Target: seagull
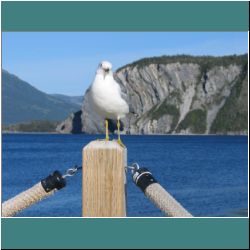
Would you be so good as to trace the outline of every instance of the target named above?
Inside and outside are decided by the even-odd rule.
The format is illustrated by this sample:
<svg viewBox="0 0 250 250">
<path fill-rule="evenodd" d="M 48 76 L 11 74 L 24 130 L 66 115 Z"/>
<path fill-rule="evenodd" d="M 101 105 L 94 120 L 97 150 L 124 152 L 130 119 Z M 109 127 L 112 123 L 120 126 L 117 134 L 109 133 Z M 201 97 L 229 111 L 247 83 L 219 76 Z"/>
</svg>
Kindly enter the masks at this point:
<svg viewBox="0 0 250 250">
<path fill-rule="evenodd" d="M 125 146 L 124 145 L 121 140 L 120 135 L 120 119 L 124 118 L 129 112 L 129 107 L 126 101 L 121 97 L 122 93 L 119 84 L 113 79 L 112 64 L 107 61 L 102 61 L 98 66 L 94 80 L 90 88 L 90 102 L 91 106 L 95 112 L 105 120 L 106 136 L 105 140 L 109 141 L 108 119 L 117 120 L 118 138 L 118 142 L 121 146 Z"/>
</svg>

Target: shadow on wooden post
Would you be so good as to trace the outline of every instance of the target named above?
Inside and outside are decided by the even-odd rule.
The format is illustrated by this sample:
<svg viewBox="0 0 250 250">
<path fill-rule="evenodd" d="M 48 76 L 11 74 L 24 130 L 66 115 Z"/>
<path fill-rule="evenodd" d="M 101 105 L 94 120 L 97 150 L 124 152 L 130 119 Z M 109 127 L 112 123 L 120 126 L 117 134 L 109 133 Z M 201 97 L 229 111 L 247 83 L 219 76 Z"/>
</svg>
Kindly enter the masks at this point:
<svg viewBox="0 0 250 250">
<path fill-rule="evenodd" d="M 91 142 L 83 148 L 83 186 L 82 209 L 83 207 L 82 216 L 85 217 L 126 217 L 126 207 L 125 186 L 126 180 L 125 171 L 125 167 L 127 164 L 127 149 L 122 147 L 115 141 L 106 141 L 93 141 Z"/>
</svg>

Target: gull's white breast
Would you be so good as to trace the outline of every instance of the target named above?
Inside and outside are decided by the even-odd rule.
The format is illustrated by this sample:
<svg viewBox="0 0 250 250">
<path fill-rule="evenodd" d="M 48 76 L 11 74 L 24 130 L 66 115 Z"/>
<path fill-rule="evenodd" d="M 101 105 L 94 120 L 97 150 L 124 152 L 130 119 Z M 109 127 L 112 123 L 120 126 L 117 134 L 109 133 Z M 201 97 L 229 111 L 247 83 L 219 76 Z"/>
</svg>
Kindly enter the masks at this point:
<svg viewBox="0 0 250 250">
<path fill-rule="evenodd" d="M 129 109 L 128 105 L 124 99 L 122 99 L 119 85 L 115 81 L 112 76 L 106 76 L 105 79 L 101 75 L 97 75 L 91 87 L 90 92 L 90 98 L 91 106 L 93 107 L 94 111 L 98 113 L 101 117 L 111 119 L 123 118 L 129 111 Z"/>
</svg>

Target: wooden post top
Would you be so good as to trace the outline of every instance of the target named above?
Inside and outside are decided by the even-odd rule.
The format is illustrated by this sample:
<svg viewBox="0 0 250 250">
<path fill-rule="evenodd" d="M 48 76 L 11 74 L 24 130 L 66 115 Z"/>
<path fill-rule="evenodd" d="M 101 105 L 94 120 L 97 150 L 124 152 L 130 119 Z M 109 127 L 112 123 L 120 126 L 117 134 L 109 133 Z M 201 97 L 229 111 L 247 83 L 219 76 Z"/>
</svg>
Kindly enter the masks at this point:
<svg viewBox="0 0 250 250">
<path fill-rule="evenodd" d="M 122 151 L 127 148 L 122 147 L 116 140 L 109 141 L 103 140 L 94 140 L 96 141 L 92 141 L 85 146 L 84 149 L 88 149 L 91 148 L 96 149 L 94 148 L 99 149 L 116 149 Z"/>
<path fill-rule="evenodd" d="M 125 185 L 126 181 L 125 168 L 127 164 L 127 149 L 123 147 L 115 140 L 111 141 L 101 140 L 95 140 L 86 145 L 83 149 L 83 214 L 84 217 L 122 217 L 126 216 L 126 208 Z"/>
</svg>

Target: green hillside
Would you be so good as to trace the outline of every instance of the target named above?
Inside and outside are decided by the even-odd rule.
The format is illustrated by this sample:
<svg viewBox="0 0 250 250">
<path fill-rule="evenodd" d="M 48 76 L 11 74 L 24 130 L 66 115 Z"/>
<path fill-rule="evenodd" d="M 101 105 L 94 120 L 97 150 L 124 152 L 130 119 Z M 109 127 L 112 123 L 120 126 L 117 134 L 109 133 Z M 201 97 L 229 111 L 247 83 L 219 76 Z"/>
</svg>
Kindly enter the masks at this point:
<svg viewBox="0 0 250 250">
<path fill-rule="evenodd" d="M 36 120 L 41 120 L 60 121 L 64 119 L 72 112 L 79 110 L 80 106 L 71 102 L 55 97 L 38 90 L 32 86 L 28 83 L 20 79 L 16 76 L 7 72 L 8 71 L 3 70 L 2 73 L 2 123 L 5 125 L 31 121 Z"/>
<path fill-rule="evenodd" d="M 79 106 L 81 106 L 83 101 L 83 96 L 69 96 L 61 94 L 51 94 L 51 96 L 56 97 L 56 98 L 61 100 L 64 101 L 75 104 Z"/>
<path fill-rule="evenodd" d="M 145 66 L 147 66 L 151 64 L 166 64 L 177 63 L 177 62 L 181 64 L 186 63 L 190 63 L 199 64 L 202 72 L 216 66 L 223 66 L 225 67 L 231 64 L 244 65 L 248 63 L 248 55 L 246 54 L 240 55 L 218 56 L 194 56 L 188 55 L 182 54 L 184 55 L 178 55 L 168 56 L 166 55 L 158 57 L 154 57 L 144 58 L 139 60 L 123 66 L 116 70 L 118 72 L 125 68 L 129 67 L 133 68 L 137 66 L 137 67 L 141 68 Z"/>
</svg>

